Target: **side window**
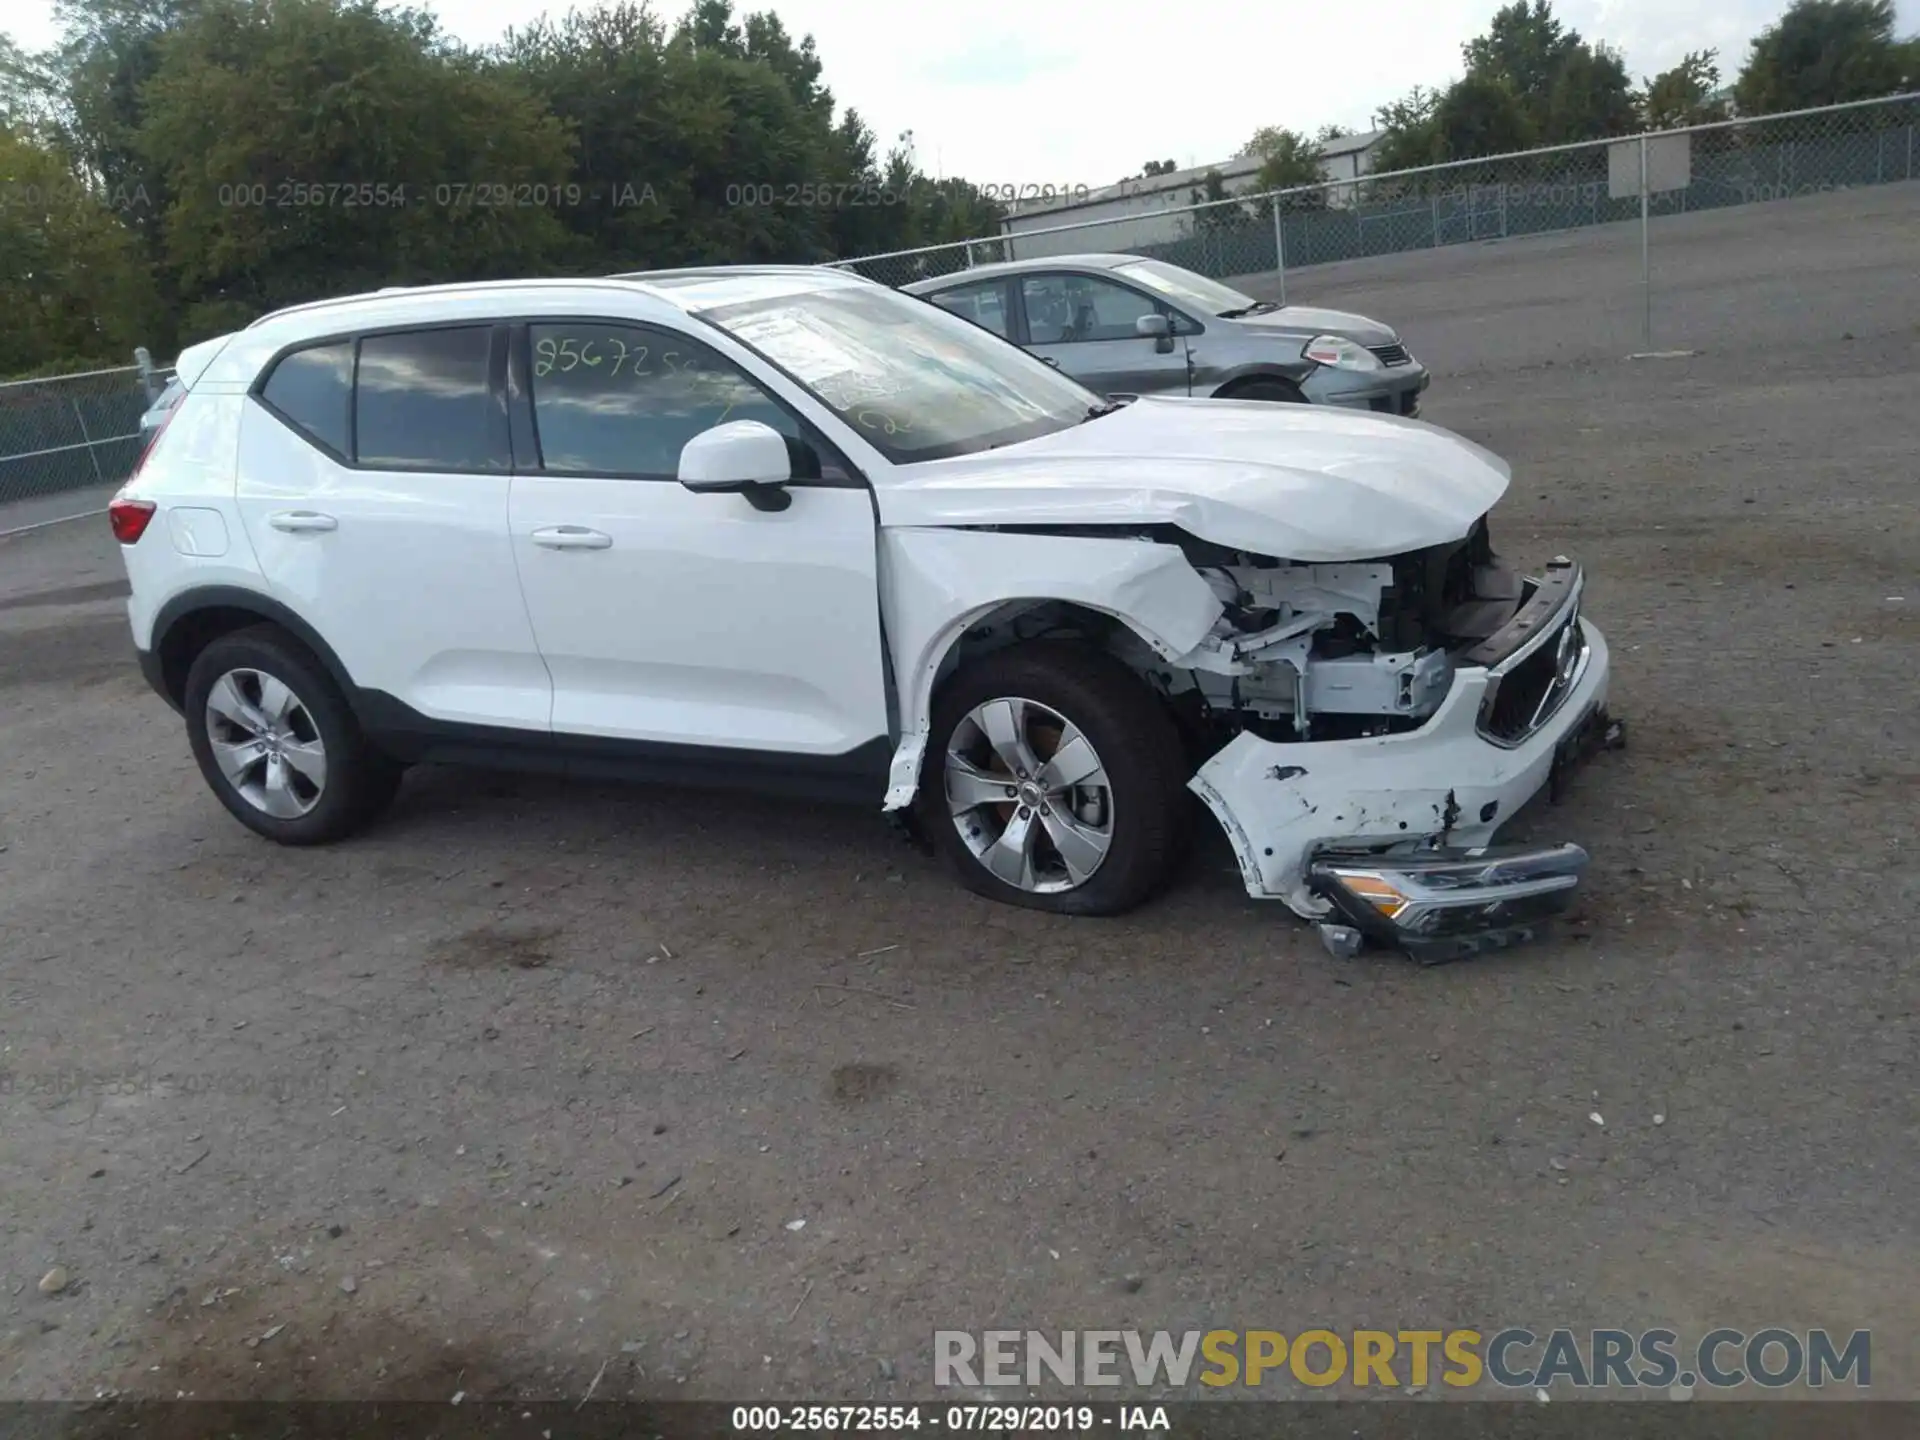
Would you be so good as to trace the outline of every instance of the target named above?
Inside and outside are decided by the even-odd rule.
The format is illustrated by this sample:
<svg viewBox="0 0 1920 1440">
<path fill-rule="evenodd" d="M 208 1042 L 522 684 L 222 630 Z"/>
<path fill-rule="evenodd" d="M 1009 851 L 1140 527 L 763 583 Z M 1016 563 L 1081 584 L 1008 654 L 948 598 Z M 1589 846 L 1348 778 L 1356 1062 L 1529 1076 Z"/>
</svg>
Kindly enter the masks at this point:
<svg viewBox="0 0 1920 1440">
<path fill-rule="evenodd" d="M 510 467 L 489 384 L 492 326 L 480 326 L 365 336 L 360 342 L 355 401 L 356 459 L 361 466 L 375 468 L 423 468 L 456 471 L 507 471 Z"/>
<path fill-rule="evenodd" d="M 681 449 L 695 435 L 727 421 L 756 419 L 795 441 L 802 437 L 798 421 L 733 364 L 703 343 L 673 333 L 605 323 L 571 322 L 528 326 L 532 361 L 531 397 L 543 469 L 550 473 L 579 473 L 669 479 L 677 475 Z"/>
<path fill-rule="evenodd" d="M 285 419 L 310 438 L 343 457 L 350 454 L 350 405 L 352 390 L 353 342 L 342 341 L 294 351 L 278 360 L 261 391 L 262 398 Z"/>
<path fill-rule="evenodd" d="M 1010 338 L 1011 329 L 1007 312 L 1004 281 L 994 280 L 955 287 L 929 296 L 933 303 L 974 323 L 1003 338 Z"/>
<path fill-rule="evenodd" d="M 1022 279 L 1023 301 L 1027 315 L 1030 344 L 1053 344 L 1136 338 L 1136 321 L 1142 316 L 1165 312 L 1154 302 L 1133 289 L 1114 282 L 1077 274 L 1040 274 Z"/>
</svg>

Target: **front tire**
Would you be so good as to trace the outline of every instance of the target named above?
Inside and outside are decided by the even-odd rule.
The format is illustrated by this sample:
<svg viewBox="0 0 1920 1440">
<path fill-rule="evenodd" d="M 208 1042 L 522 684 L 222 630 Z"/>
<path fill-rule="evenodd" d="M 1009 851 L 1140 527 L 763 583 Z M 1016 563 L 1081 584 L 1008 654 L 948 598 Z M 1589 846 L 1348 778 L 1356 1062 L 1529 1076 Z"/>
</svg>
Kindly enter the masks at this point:
<svg viewBox="0 0 1920 1440">
<path fill-rule="evenodd" d="M 394 797 L 402 768 L 367 744 L 339 687 L 306 650 L 277 626 L 260 624 L 213 640 L 196 658 L 186 680 L 184 706 L 191 748 L 207 783 L 230 813 L 257 833 L 284 845 L 314 845 L 339 839 L 361 828 Z"/>
<path fill-rule="evenodd" d="M 1263 378 L 1243 382 L 1224 391 L 1218 398 L 1256 400 L 1283 403 L 1309 403 L 1306 396 L 1298 387 L 1283 379 Z"/>
<path fill-rule="evenodd" d="M 1110 656 L 1084 646 L 1034 641 L 991 654 L 957 671 L 936 696 L 929 747 L 918 800 L 923 831 L 946 853 L 966 887 L 1002 902 L 1068 915 L 1114 915 L 1136 907 L 1162 885 L 1183 855 L 1189 837 L 1186 768 L 1178 732 L 1164 706 L 1136 675 Z"/>
</svg>

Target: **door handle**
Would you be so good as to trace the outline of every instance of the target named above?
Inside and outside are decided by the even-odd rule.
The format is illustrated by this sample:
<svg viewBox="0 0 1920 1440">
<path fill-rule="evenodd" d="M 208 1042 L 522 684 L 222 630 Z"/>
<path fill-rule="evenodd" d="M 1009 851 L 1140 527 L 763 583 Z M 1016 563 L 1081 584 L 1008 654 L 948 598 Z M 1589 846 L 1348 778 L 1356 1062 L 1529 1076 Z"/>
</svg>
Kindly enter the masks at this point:
<svg viewBox="0 0 1920 1440">
<path fill-rule="evenodd" d="M 298 510 L 274 513 L 267 519 L 271 527 L 287 533 L 313 533 L 330 532 L 338 529 L 338 522 L 333 516 L 313 511 Z"/>
<path fill-rule="evenodd" d="M 534 544 L 543 548 L 558 550 L 597 550 L 609 548 L 614 544 L 612 537 L 602 532 L 581 526 L 563 525 L 536 530 L 531 537 Z"/>
</svg>

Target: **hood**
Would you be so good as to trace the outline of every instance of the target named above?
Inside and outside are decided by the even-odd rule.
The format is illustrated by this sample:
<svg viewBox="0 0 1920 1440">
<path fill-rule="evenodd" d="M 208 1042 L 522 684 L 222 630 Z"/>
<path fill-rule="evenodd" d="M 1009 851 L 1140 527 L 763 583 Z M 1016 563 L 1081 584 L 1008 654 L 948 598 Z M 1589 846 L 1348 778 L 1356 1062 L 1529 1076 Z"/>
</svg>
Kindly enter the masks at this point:
<svg viewBox="0 0 1920 1440">
<path fill-rule="evenodd" d="M 1271 311 L 1233 318 L 1223 322 L 1254 331 L 1281 331 L 1298 334 L 1309 339 L 1321 334 L 1333 334 L 1366 346 L 1395 344 L 1399 337 L 1390 326 L 1363 316 L 1340 311 L 1298 306 L 1290 306 Z"/>
<path fill-rule="evenodd" d="M 1465 439 L 1423 422 L 1320 406 L 1234 400 L 1143 397 L 1110 414 L 1034 440 L 979 454 L 902 466 L 877 488 L 882 523 L 891 527 L 1173 525 L 1198 538 L 1259 555 L 1315 563 L 1373 559 L 1462 539 L 1505 492 L 1511 471 L 1497 456 Z"/>
</svg>

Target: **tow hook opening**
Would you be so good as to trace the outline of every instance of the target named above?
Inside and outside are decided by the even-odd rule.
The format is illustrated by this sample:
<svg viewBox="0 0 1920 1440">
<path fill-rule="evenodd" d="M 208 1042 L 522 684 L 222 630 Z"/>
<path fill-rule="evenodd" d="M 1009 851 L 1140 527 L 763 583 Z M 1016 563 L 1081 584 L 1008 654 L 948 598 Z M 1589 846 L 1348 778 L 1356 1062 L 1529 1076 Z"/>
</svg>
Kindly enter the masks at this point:
<svg viewBox="0 0 1920 1440">
<path fill-rule="evenodd" d="M 1353 958 L 1369 942 L 1404 951 L 1422 964 L 1442 963 L 1529 940 L 1569 905 L 1590 857 L 1580 846 L 1570 843 L 1547 847 L 1514 846 L 1432 850 L 1400 855 L 1329 852 L 1313 860 L 1309 870 L 1309 889 L 1332 906 L 1332 914 L 1317 926 L 1324 944 L 1338 958 Z"/>
</svg>

